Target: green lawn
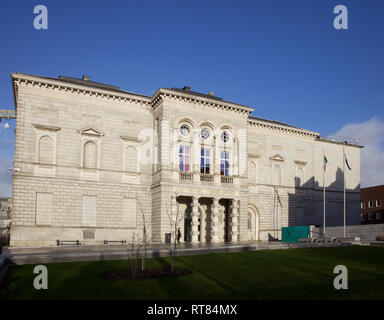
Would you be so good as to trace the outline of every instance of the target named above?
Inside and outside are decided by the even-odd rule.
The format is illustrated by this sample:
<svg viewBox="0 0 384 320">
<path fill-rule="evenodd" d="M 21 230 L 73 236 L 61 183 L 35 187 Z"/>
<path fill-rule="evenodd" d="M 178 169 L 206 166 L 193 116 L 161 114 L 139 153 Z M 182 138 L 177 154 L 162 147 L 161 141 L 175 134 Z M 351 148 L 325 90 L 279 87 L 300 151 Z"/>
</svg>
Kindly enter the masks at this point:
<svg viewBox="0 0 384 320">
<path fill-rule="evenodd" d="M 137 280 L 114 280 L 104 279 L 101 275 L 105 272 L 129 267 L 129 261 L 108 261 L 47 264 L 49 285 L 48 290 L 34 290 L 33 285 L 33 265 L 16 266 L 11 268 L 7 287 L 2 293 L 0 297 L 8 299 L 384 299 L 384 247 L 340 247 L 332 248 L 299 249 L 215 254 L 179 257 L 176 264 L 181 267 L 192 269 L 192 274 L 178 278 L 172 278 Z M 334 290 L 333 285 L 333 268 L 337 265 L 344 265 L 348 268 L 349 290 Z M 148 266 L 160 266 L 169 263 L 168 259 L 148 259 Z"/>
</svg>

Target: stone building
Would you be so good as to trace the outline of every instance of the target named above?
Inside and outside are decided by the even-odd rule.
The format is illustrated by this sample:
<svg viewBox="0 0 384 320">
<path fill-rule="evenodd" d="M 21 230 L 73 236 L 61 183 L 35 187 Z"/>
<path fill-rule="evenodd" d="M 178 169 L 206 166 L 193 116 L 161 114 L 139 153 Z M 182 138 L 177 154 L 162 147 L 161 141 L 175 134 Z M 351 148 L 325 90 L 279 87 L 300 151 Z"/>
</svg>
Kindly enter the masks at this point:
<svg viewBox="0 0 384 320">
<path fill-rule="evenodd" d="M 141 233 L 142 213 L 151 220 L 151 241 L 164 242 L 166 233 L 170 232 L 169 216 L 179 215 L 181 219 L 182 240 L 194 243 L 212 243 L 280 239 L 282 226 L 301 225 L 323 225 L 323 153 L 328 157 L 328 163 L 325 178 L 327 201 L 327 225 L 341 225 L 343 221 L 343 148 L 354 170 L 346 172 L 347 202 L 347 224 L 358 224 L 360 220 L 360 147 L 323 138 L 317 133 L 274 121 L 252 117 L 250 107 L 226 101 L 213 95 L 194 92 L 188 87 L 181 89 L 160 89 L 151 97 L 123 91 L 117 87 L 94 82 L 84 75 L 83 80 L 66 77 L 52 78 L 17 73 L 12 76 L 16 112 L 15 151 L 13 182 L 13 221 L 11 229 L 11 246 L 43 246 L 56 245 L 56 240 L 78 240 L 82 243 L 101 243 L 105 240 L 113 241 L 129 240 L 134 233 Z"/>
</svg>

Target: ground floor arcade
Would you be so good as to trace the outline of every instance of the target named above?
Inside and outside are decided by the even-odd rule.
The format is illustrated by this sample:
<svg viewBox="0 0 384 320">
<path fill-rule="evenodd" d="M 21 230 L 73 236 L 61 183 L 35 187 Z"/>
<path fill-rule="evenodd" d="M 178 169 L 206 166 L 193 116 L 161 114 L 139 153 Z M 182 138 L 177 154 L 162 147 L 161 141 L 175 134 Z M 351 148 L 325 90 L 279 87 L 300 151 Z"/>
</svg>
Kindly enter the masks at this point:
<svg viewBox="0 0 384 320">
<path fill-rule="evenodd" d="M 225 242 L 238 243 L 240 239 L 255 240 L 259 240 L 259 214 L 256 207 L 249 205 L 247 212 L 241 212 L 240 200 L 227 198 L 215 198 L 191 196 L 182 196 L 172 197 L 173 211 L 173 215 L 178 217 L 178 226 L 181 231 L 181 235 L 180 242 L 197 243 L 221 243 Z M 240 222 L 240 216 L 246 216 L 246 226 L 241 229 Z M 240 238 L 240 231 L 246 233 Z"/>
</svg>

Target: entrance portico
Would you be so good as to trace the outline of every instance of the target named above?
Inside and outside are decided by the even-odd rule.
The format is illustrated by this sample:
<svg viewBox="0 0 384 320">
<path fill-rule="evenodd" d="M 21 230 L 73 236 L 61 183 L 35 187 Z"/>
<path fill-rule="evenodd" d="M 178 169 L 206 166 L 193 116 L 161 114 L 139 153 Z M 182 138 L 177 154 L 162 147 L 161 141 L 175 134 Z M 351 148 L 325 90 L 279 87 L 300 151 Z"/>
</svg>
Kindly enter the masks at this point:
<svg viewBox="0 0 384 320">
<path fill-rule="evenodd" d="M 182 232 L 181 242 L 189 242 L 193 244 L 202 243 L 216 243 L 229 242 L 238 243 L 239 200 L 235 199 L 227 199 L 215 197 L 214 198 L 194 196 L 181 196 L 173 197 L 174 204 L 177 208 L 179 214 L 181 218 L 180 228 Z"/>
</svg>

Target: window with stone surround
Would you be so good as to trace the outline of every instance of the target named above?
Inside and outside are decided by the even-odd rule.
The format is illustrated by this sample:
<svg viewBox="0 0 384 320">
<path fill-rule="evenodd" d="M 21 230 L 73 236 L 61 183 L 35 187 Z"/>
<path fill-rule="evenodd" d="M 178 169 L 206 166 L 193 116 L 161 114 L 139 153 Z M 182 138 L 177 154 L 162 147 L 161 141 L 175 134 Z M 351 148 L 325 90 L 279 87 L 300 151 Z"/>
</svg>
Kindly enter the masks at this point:
<svg viewBox="0 0 384 320">
<path fill-rule="evenodd" d="M 298 167 L 297 170 L 297 172 L 295 182 L 295 186 L 298 187 L 302 187 L 304 182 L 304 169 L 302 167 Z"/>
<path fill-rule="evenodd" d="M 253 184 L 256 183 L 256 179 L 257 169 L 256 163 L 253 161 L 249 161 L 248 166 L 248 182 Z"/>
<path fill-rule="evenodd" d="M 52 225 L 52 216 L 53 206 L 52 208 L 53 202 L 53 194 L 51 193 L 38 192 L 37 194 L 36 192 L 36 225 L 43 226 L 45 226 Z"/>
<path fill-rule="evenodd" d="M 229 151 L 221 151 L 220 154 L 220 174 L 224 176 L 229 176 L 229 165 L 230 167 L 229 160 L 230 159 L 229 156 L 230 156 Z"/>
<path fill-rule="evenodd" d="M 184 145 L 180 145 L 179 148 L 179 171 L 184 172 L 189 172 L 190 170 L 190 146 Z"/>
<path fill-rule="evenodd" d="M 43 136 L 39 138 L 38 157 L 38 163 L 41 164 L 53 164 L 54 156 L 53 154 L 54 150 L 53 141 L 52 137 L 48 136 Z"/>
<path fill-rule="evenodd" d="M 137 199 L 135 198 L 124 198 L 124 203 L 123 208 L 124 206 L 123 217 L 123 223 L 124 227 L 131 228 L 136 228 L 137 226 Z"/>
<path fill-rule="evenodd" d="M 211 159 L 210 157 L 211 153 L 210 149 L 206 148 L 201 148 L 200 167 L 200 173 L 205 174 L 210 174 L 210 167 Z"/>
<path fill-rule="evenodd" d="M 96 143 L 92 141 L 89 141 L 84 144 L 84 162 L 83 164 L 84 168 L 92 169 L 96 169 L 97 167 L 97 147 Z"/>
<path fill-rule="evenodd" d="M 125 148 L 124 163 L 124 170 L 130 172 L 137 172 L 138 170 L 137 152 L 136 148 L 132 146 L 129 146 Z"/>
<path fill-rule="evenodd" d="M 85 195 L 83 196 L 82 197 L 82 226 L 85 227 L 96 227 L 96 214 L 97 210 L 96 207 L 97 197 L 95 196 L 91 196 Z"/>
<path fill-rule="evenodd" d="M 280 165 L 276 164 L 273 167 L 273 179 L 272 184 L 275 185 L 281 185 L 281 169 Z"/>
<path fill-rule="evenodd" d="M 99 169 L 100 163 L 100 159 L 102 147 L 102 138 L 104 134 L 95 128 L 89 127 L 84 129 L 78 130 L 81 135 L 81 156 L 80 165 L 82 169 L 80 174 L 81 178 L 92 179 L 98 179 L 98 173 L 96 169 Z"/>
<path fill-rule="evenodd" d="M 35 161 L 37 165 L 34 168 L 34 173 L 38 175 L 50 176 L 54 176 L 56 173 L 56 162 L 57 158 L 56 151 L 57 147 L 58 133 L 61 128 L 53 126 L 38 124 L 32 124 L 35 128 L 36 137 L 35 148 Z"/>
</svg>

